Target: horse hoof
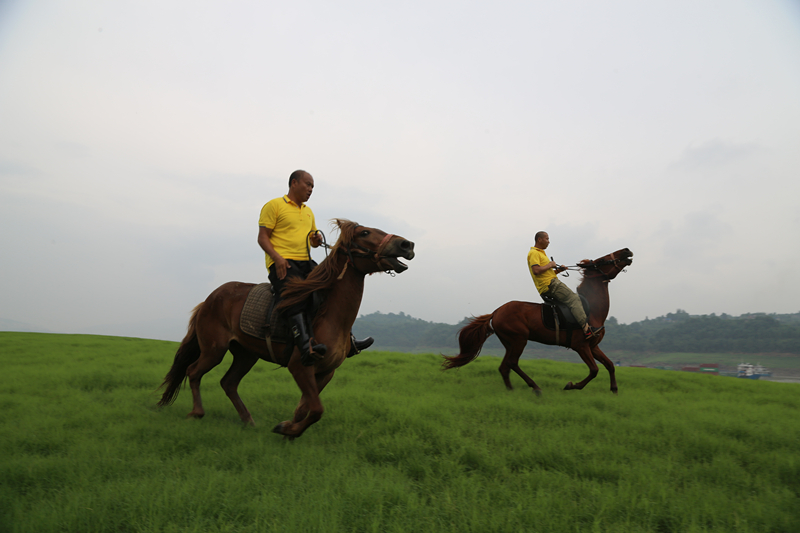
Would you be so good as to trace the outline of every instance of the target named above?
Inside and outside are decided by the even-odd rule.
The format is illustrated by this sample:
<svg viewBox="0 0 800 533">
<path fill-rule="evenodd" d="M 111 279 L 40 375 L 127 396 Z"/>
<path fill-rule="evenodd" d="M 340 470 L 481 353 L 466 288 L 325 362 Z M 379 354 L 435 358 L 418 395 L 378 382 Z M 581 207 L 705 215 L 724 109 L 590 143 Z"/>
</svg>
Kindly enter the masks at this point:
<svg viewBox="0 0 800 533">
<path fill-rule="evenodd" d="M 277 425 L 273 428 L 272 432 L 279 434 L 283 436 L 284 440 L 292 441 L 300 435 L 290 435 L 285 431 L 288 426 L 291 425 L 291 422 L 285 421 Z"/>
<path fill-rule="evenodd" d="M 566 386 L 565 386 L 563 390 L 572 390 L 573 388 L 573 384 L 572 382 L 568 382 Z"/>
<path fill-rule="evenodd" d="M 617 395 L 618 393 L 618 389 L 616 388 L 612 388 L 611 391 L 613 394 Z"/>
<path fill-rule="evenodd" d="M 537 397 L 540 397 L 542 393 L 540 389 L 534 389 L 533 391 Z"/>
<path fill-rule="evenodd" d="M 202 419 L 204 415 L 204 413 L 189 412 L 191 413 L 187 414 L 186 418 L 189 419 L 193 418 L 194 419 Z"/>
</svg>

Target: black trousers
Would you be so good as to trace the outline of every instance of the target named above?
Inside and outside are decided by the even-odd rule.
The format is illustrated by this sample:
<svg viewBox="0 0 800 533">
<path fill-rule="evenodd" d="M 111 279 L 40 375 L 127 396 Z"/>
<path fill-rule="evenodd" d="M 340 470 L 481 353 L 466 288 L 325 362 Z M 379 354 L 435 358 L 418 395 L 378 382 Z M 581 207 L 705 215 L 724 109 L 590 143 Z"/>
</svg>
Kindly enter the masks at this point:
<svg viewBox="0 0 800 533">
<path fill-rule="evenodd" d="M 274 289 L 278 301 L 280 301 L 283 290 L 288 281 L 295 278 L 306 279 L 316 265 L 315 261 L 305 261 L 287 260 L 290 266 L 287 270 L 286 275 L 282 281 L 278 277 L 274 262 L 269 268 L 268 278 Z M 288 308 L 284 312 L 285 316 L 290 317 L 300 313 L 307 313 L 307 308 L 310 298 L 307 298 L 306 301 L 296 304 Z"/>
</svg>

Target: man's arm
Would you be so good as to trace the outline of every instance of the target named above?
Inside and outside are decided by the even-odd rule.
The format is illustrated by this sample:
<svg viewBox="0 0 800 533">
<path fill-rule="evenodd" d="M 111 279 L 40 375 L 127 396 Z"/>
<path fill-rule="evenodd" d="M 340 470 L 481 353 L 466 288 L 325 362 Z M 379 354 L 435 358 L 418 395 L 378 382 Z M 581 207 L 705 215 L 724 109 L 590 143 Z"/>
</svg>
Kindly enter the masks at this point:
<svg viewBox="0 0 800 533">
<path fill-rule="evenodd" d="M 550 261 L 550 262 L 544 265 L 531 265 L 531 269 L 534 275 L 539 275 L 555 267 L 558 273 L 558 265 L 554 261 Z"/>
<path fill-rule="evenodd" d="M 287 269 L 290 268 L 288 261 L 275 251 L 270 239 L 273 230 L 259 225 L 258 243 L 264 252 L 270 256 L 274 262 L 276 267 L 276 273 L 281 280 L 285 278 Z"/>
</svg>

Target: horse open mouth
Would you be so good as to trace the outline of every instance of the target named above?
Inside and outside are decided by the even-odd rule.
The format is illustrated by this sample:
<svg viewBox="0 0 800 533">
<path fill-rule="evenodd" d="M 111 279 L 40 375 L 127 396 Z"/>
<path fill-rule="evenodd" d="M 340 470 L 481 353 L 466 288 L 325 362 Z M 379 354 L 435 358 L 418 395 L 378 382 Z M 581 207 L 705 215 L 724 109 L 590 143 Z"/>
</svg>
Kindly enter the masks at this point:
<svg viewBox="0 0 800 533">
<path fill-rule="evenodd" d="M 408 266 L 402 262 L 396 257 L 386 257 L 382 259 L 391 266 L 391 269 L 397 273 L 400 273 L 408 269 Z"/>
<path fill-rule="evenodd" d="M 406 264 L 399 260 L 399 256 L 410 261 L 415 257 L 414 247 L 414 243 L 400 237 L 395 237 L 387 248 L 386 253 L 381 258 L 384 263 L 389 265 L 390 269 L 397 273 L 401 273 L 409 268 Z"/>
<path fill-rule="evenodd" d="M 623 261 L 627 262 L 629 266 L 631 263 L 632 265 L 633 258 L 632 260 L 634 253 L 629 250 L 626 249 L 625 253 L 623 253 Z"/>
</svg>

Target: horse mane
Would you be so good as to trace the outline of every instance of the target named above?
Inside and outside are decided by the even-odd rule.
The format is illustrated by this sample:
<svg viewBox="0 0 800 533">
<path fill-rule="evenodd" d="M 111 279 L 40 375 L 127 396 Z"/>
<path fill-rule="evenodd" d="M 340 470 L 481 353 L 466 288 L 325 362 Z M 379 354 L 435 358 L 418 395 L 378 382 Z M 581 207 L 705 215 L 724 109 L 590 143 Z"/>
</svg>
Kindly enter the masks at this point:
<svg viewBox="0 0 800 533">
<path fill-rule="evenodd" d="M 594 265 L 595 261 L 588 259 L 584 259 L 576 264 L 581 268 L 580 272 L 581 278 L 580 284 L 576 287 L 576 293 L 582 295 L 587 296 L 585 294 L 588 290 L 588 285 L 585 285 L 586 282 L 592 280 L 598 276 L 587 276 L 587 270 Z"/>
<path fill-rule="evenodd" d="M 587 283 L 598 279 L 599 278 L 604 278 L 603 281 L 608 281 L 608 279 L 604 277 L 602 273 L 594 269 L 593 268 L 597 262 L 608 256 L 604 256 L 596 260 L 585 259 L 577 263 L 577 266 L 581 268 L 581 280 L 575 292 L 587 298 L 589 292 L 596 289 L 597 285 L 591 285 Z"/>
<path fill-rule="evenodd" d="M 336 243 L 331 249 L 329 254 L 309 275 L 305 280 L 295 278 L 288 281 L 281 296 L 281 300 L 277 307 L 278 312 L 290 306 L 303 302 L 315 291 L 323 291 L 329 289 L 337 279 L 340 274 L 340 268 L 336 260 L 339 251 L 351 244 L 355 236 L 355 231 L 359 224 L 345 219 L 333 219 L 332 226 L 338 226 L 340 235 Z"/>
</svg>

